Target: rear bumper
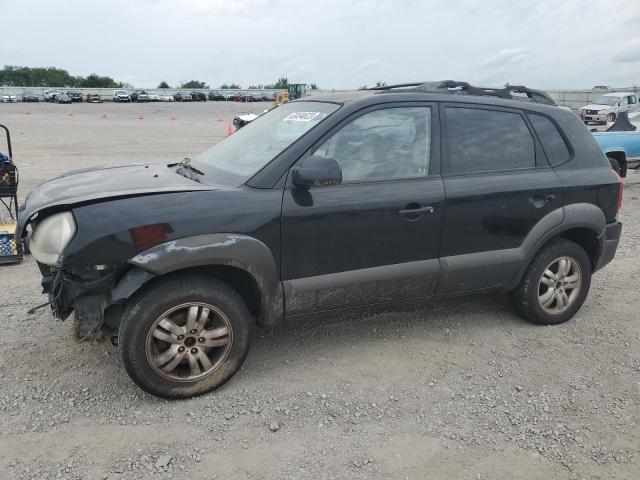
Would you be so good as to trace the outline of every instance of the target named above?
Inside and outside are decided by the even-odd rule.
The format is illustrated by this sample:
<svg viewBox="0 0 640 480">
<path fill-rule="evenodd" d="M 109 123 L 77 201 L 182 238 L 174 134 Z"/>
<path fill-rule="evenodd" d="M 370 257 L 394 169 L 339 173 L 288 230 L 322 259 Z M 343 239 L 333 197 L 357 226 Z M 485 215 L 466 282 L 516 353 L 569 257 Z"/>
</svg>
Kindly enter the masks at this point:
<svg viewBox="0 0 640 480">
<path fill-rule="evenodd" d="M 619 242 L 622 228 L 622 224 L 617 221 L 607 224 L 605 230 L 601 236 L 600 241 L 601 246 L 599 259 L 594 269 L 595 272 L 607 265 L 615 256 Z"/>
<path fill-rule="evenodd" d="M 627 157 L 627 167 L 630 169 L 636 169 L 640 167 L 640 156 L 635 156 L 637 157 Z"/>
</svg>

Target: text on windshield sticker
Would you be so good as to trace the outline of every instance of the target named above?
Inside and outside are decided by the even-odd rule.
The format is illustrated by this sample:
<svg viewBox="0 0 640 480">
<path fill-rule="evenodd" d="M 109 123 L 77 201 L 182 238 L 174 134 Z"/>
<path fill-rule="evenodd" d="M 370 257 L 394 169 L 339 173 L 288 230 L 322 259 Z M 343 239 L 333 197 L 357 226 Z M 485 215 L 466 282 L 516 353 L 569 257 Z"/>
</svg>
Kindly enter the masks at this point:
<svg viewBox="0 0 640 480">
<path fill-rule="evenodd" d="M 308 122 L 312 120 L 320 114 L 320 112 L 293 112 L 283 119 L 286 121 L 291 121 Z"/>
</svg>

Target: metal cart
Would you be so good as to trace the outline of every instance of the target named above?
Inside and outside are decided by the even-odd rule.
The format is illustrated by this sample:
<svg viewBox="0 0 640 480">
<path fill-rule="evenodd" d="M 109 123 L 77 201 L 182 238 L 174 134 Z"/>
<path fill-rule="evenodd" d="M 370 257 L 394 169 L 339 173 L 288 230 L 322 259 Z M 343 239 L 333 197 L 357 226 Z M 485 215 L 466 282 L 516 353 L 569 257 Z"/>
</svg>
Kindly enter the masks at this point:
<svg viewBox="0 0 640 480">
<path fill-rule="evenodd" d="M 0 264 L 17 263 L 23 259 L 23 249 L 22 242 L 15 239 L 15 228 L 18 216 L 18 206 L 17 191 L 19 180 L 18 170 L 12 160 L 12 153 L 10 133 L 6 126 L 0 124 L 0 128 L 4 130 L 6 135 L 7 150 L 8 156 L 3 154 L 0 150 Z"/>
</svg>

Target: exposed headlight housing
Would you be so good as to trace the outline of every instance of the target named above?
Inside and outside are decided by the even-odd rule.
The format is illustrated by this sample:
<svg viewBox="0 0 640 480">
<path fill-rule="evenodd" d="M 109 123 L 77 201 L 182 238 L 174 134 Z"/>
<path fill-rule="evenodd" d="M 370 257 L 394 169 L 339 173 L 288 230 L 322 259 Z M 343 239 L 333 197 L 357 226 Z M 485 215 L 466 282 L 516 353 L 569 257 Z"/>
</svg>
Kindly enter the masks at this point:
<svg viewBox="0 0 640 480">
<path fill-rule="evenodd" d="M 76 230 L 76 226 L 75 221 L 71 212 L 65 212 L 52 215 L 39 222 L 33 233 L 29 246 L 32 255 L 38 262 L 53 266 L 57 264 L 64 250 L 75 234 Z"/>
</svg>

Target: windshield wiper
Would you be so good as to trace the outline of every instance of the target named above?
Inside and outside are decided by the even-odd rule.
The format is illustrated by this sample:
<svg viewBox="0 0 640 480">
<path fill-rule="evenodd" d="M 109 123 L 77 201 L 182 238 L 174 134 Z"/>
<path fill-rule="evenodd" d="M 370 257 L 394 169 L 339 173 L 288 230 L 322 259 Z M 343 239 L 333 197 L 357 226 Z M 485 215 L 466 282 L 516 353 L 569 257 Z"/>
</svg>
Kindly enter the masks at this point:
<svg viewBox="0 0 640 480">
<path fill-rule="evenodd" d="M 168 167 L 177 167 L 175 172 L 180 175 L 197 182 L 200 182 L 199 178 L 195 174 L 202 176 L 206 174 L 190 164 L 191 158 L 184 158 L 183 160 L 177 163 L 169 164 Z"/>
</svg>

